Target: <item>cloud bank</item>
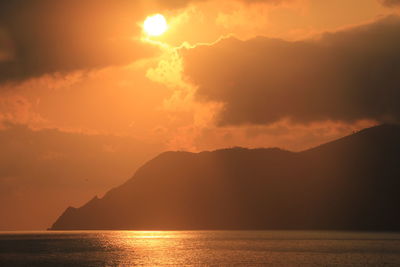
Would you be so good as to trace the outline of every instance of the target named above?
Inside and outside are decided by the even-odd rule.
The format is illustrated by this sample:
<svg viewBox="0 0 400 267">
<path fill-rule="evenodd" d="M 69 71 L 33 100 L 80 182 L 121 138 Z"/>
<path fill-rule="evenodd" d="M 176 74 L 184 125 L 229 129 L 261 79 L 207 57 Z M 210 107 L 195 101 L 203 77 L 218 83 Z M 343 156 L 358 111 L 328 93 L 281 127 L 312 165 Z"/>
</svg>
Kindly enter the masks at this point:
<svg viewBox="0 0 400 267">
<path fill-rule="evenodd" d="M 293 42 L 263 37 L 242 41 L 232 38 L 223 40 L 213 46 L 202 46 L 182 51 L 185 61 L 185 74 L 198 88 L 196 98 L 200 101 L 212 101 L 224 103 L 224 108 L 218 116 L 218 125 L 269 124 L 285 119 L 298 123 L 306 123 L 329 120 L 334 121 L 352 122 L 363 119 L 381 121 L 398 121 L 400 117 L 400 107 L 397 102 L 400 97 L 400 26 L 400 16 L 389 16 L 369 24 L 363 25 L 332 33 L 325 33 L 317 39 Z"/>
<path fill-rule="evenodd" d="M 141 28 L 138 24 L 148 15 L 154 12 L 161 12 L 166 9 L 176 9 L 184 7 L 191 3 L 199 2 L 204 0 L 176 0 L 170 1 L 152 0 L 148 1 L 142 0 L 133 1 L 129 0 L 61 0 L 57 1 L 47 0 L 6 0 L 0 2 L 0 83 L 8 81 L 18 81 L 53 73 L 65 73 L 77 70 L 84 70 L 116 65 L 128 64 L 138 59 L 155 55 L 155 48 L 139 41 Z M 277 4 L 285 0 L 239 0 L 248 3 L 258 3 L 265 2 Z"/>
<path fill-rule="evenodd" d="M 393 7 L 400 6 L 400 0 L 379 0 L 382 4 L 389 7 Z"/>
<path fill-rule="evenodd" d="M 7 55 L 6 59 L 0 60 L 0 82 L 22 80 L 56 72 L 63 73 L 78 70 L 83 70 L 113 65 L 127 64 L 137 59 L 150 56 L 154 53 L 153 48 L 134 39 L 139 35 L 141 30 L 137 23 L 143 19 L 145 12 L 136 1 L 84 0 L 86 1 L 70 0 L 53 1 L 49 0 L 34 0 L 30 1 L 16 0 L 10 1 L 0 1 L 0 54 Z"/>
</svg>

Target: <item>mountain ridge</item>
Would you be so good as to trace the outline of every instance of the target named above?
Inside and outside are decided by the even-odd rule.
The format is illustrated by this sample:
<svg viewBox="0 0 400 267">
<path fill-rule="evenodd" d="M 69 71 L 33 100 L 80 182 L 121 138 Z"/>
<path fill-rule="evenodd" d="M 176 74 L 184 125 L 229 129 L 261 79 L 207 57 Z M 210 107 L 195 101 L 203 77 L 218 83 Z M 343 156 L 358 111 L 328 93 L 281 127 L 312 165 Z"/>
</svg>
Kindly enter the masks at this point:
<svg viewBox="0 0 400 267">
<path fill-rule="evenodd" d="M 400 125 L 381 125 L 362 130 L 356 133 L 301 152 L 292 152 L 275 148 L 257 149 L 235 148 L 195 153 L 178 151 L 162 153 L 139 168 L 133 177 L 122 185 L 112 189 L 101 199 L 96 197 L 80 208 L 69 207 L 49 229 L 54 230 L 125 229 L 156 230 L 221 229 L 319 229 L 342 230 L 400 230 L 400 216 L 395 213 L 396 205 L 400 200 L 399 166 L 400 154 Z"/>
</svg>

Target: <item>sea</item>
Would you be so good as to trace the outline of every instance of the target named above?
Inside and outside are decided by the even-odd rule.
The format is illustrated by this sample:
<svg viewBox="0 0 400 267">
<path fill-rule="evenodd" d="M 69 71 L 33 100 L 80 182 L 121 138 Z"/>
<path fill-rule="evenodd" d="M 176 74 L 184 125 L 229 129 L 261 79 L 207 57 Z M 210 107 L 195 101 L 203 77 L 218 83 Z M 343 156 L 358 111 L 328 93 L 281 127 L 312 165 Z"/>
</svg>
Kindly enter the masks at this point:
<svg viewBox="0 0 400 267">
<path fill-rule="evenodd" d="M 0 266 L 400 266 L 400 233 L 337 232 L 313 231 L 72 231 L 45 231 L 41 232 L 0 232 Z"/>
</svg>

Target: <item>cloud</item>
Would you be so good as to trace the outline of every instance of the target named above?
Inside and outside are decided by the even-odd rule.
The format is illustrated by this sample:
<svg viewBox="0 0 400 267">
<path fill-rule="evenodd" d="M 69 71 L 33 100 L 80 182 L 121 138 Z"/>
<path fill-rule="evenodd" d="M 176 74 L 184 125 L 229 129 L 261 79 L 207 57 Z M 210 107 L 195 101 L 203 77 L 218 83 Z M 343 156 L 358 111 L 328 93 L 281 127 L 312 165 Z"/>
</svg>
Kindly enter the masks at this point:
<svg viewBox="0 0 400 267">
<path fill-rule="evenodd" d="M 400 16 L 389 16 L 369 24 L 363 25 L 332 33 L 325 33 L 317 39 L 293 42 L 263 37 L 242 41 L 232 38 L 223 40 L 214 45 L 182 50 L 185 64 L 185 74 L 189 80 L 198 86 L 196 97 L 198 101 L 222 102 L 224 106 L 218 117 L 218 125 L 271 124 L 286 118 L 297 123 L 307 123 L 325 120 L 351 122 L 364 119 L 380 121 L 396 121 L 400 119 L 400 107 L 397 102 L 400 97 Z"/>
<path fill-rule="evenodd" d="M 389 7 L 393 7 L 400 6 L 400 0 L 379 0 L 382 4 Z"/>
<path fill-rule="evenodd" d="M 62 0 L 58 1 L 44 0 L 35 0 L 29 1 L 19 0 L 7 1 L 0 1 L 0 82 L 22 80 L 33 77 L 37 77 L 49 73 L 64 73 L 79 70 L 84 70 L 113 65 L 127 64 L 140 58 L 147 57 L 154 54 L 154 48 L 134 39 L 139 37 L 141 29 L 138 24 L 144 18 L 147 11 L 140 7 L 139 1 L 119 0 L 115 1 L 105 0 Z"/>
<path fill-rule="evenodd" d="M 56 1 L 48 0 L 6 0 L 0 2 L 0 82 L 23 80 L 45 74 L 59 73 L 63 74 L 71 71 L 101 68 L 106 66 L 127 64 L 138 59 L 154 55 L 156 49 L 139 41 L 141 30 L 138 24 L 149 14 L 153 12 L 160 12 L 164 9 L 176 9 L 181 8 L 191 3 L 204 2 L 204 0 L 135 0 L 60 0 Z M 240 0 L 249 3 L 258 3 L 265 2 L 277 4 L 286 0 Z"/>
</svg>

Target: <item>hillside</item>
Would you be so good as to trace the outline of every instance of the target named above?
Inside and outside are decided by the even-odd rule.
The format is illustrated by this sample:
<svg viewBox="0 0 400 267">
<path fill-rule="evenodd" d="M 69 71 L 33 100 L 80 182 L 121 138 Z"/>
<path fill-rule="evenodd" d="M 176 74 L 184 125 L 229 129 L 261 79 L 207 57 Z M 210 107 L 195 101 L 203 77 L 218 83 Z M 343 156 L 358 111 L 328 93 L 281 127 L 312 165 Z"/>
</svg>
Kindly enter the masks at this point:
<svg viewBox="0 0 400 267">
<path fill-rule="evenodd" d="M 354 134 L 309 150 L 297 153 L 275 149 L 251 149 L 237 148 L 198 153 L 178 152 L 165 152 L 142 166 L 131 179 L 119 187 L 111 190 L 101 199 L 95 198 L 80 208 L 69 207 L 52 226 L 52 230 L 116 229 L 145 229 L 149 230 L 174 229 L 320 229 L 343 230 L 400 230 L 400 215 L 397 210 L 400 198 L 400 125 L 380 125 Z"/>
</svg>

